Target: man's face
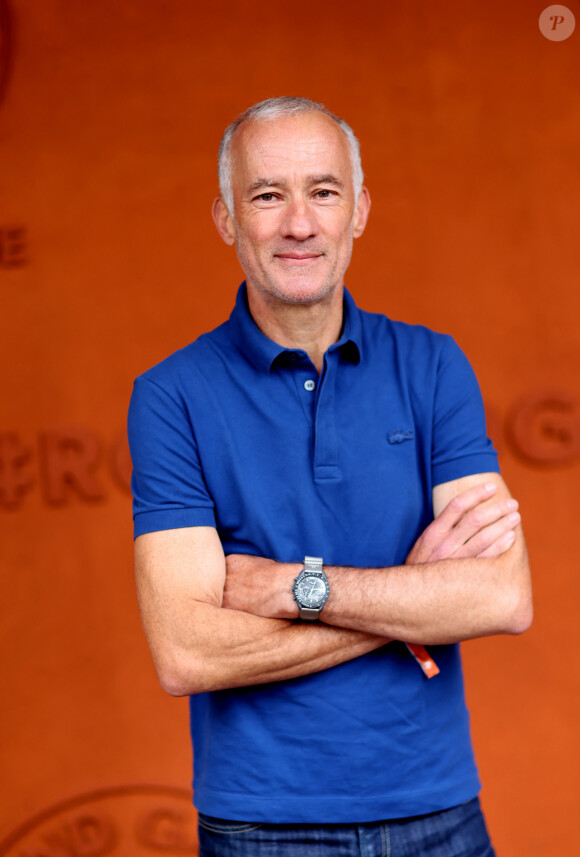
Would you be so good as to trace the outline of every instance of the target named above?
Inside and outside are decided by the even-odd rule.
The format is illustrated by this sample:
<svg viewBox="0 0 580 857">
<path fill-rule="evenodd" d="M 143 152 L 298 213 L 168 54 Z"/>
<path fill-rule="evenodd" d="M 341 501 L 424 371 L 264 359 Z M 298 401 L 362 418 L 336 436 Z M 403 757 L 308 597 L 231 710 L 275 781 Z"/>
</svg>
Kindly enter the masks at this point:
<svg viewBox="0 0 580 857">
<path fill-rule="evenodd" d="M 363 233 L 368 211 L 368 197 L 366 189 L 355 202 L 352 169 L 346 137 L 332 118 L 318 112 L 310 112 L 267 121 L 249 121 L 238 129 L 232 142 L 232 180 L 234 199 L 233 227 L 236 250 L 250 290 L 255 289 L 266 302 L 279 301 L 289 304 L 312 304 L 321 301 L 341 285 L 351 256 L 353 238 Z"/>
</svg>

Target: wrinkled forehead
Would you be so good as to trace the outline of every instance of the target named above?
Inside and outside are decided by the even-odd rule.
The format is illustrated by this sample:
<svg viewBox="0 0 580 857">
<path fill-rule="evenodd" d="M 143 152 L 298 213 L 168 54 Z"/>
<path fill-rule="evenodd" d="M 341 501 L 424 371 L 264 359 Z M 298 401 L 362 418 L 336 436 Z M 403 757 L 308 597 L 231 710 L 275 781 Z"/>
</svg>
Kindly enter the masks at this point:
<svg viewBox="0 0 580 857">
<path fill-rule="evenodd" d="M 273 119 L 250 120 L 242 124 L 236 131 L 232 141 L 232 184 L 239 190 L 258 179 L 283 179 L 287 182 L 301 182 L 314 175 L 334 175 L 346 186 L 352 182 L 352 170 L 349 147 L 346 136 L 340 127 L 331 117 L 319 112 L 311 111 Z"/>
</svg>

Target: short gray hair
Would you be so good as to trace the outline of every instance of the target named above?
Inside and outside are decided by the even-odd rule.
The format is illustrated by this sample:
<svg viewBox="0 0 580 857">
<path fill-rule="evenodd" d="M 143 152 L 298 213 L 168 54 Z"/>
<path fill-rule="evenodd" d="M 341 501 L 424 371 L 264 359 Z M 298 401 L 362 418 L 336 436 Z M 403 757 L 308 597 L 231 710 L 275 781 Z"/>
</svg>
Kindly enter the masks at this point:
<svg viewBox="0 0 580 857">
<path fill-rule="evenodd" d="M 321 103 L 304 98 L 291 96 L 283 96 L 264 100 L 252 106 L 238 116 L 225 131 L 220 144 L 218 158 L 218 173 L 220 192 L 229 212 L 233 216 L 232 160 L 231 155 L 231 145 L 234 134 L 242 123 L 252 120 L 272 120 L 295 114 L 309 112 L 320 112 L 334 120 L 345 134 L 349 148 L 353 177 L 355 199 L 358 199 L 363 183 L 363 174 L 359 143 L 350 126 Z"/>
</svg>

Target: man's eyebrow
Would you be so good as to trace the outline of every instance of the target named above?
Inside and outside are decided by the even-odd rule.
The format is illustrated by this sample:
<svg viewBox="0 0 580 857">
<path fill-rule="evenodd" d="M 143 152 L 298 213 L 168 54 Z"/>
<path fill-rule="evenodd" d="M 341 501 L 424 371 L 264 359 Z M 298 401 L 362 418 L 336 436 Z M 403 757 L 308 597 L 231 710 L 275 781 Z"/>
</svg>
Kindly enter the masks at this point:
<svg viewBox="0 0 580 857">
<path fill-rule="evenodd" d="M 323 174 L 317 175 L 312 175 L 307 177 L 307 182 L 309 185 L 328 184 L 334 185 L 340 188 L 344 187 L 344 183 L 340 179 L 334 175 L 330 173 Z"/>
<path fill-rule="evenodd" d="M 287 184 L 286 180 L 280 178 L 270 177 L 259 177 L 248 186 L 248 191 L 251 193 L 258 191 L 265 187 L 285 187 Z"/>
<path fill-rule="evenodd" d="M 248 185 L 248 193 L 254 193 L 268 187 L 278 187 L 282 188 L 287 187 L 288 183 L 285 179 L 277 177 L 259 177 Z M 309 186 L 324 184 L 329 185 L 333 185 L 339 188 L 343 188 L 344 184 L 340 179 L 333 174 L 329 173 L 310 175 L 306 177 L 306 184 Z"/>
</svg>

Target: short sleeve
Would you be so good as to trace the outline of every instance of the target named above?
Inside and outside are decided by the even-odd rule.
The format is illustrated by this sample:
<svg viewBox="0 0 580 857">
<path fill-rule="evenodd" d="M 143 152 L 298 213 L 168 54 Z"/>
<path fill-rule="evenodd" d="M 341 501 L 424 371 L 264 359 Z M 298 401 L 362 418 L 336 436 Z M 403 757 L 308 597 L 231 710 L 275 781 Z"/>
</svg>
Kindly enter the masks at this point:
<svg viewBox="0 0 580 857">
<path fill-rule="evenodd" d="M 141 375 L 135 382 L 128 415 L 128 433 L 133 469 L 132 477 L 134 537 L 148 532 L 194 526 L 216 526 L 214 504 L 205 483 L 193 429 L 185 404 L 177 395 L 169 393 L 155 382 Z"/>
<path fill-rule="evenodd" d="M 487 435 L 484 406 L 478 382 L 466 357 L 451 337 L 444 337 L 444 345 L 439 356 L 433 418 L 432 465 L 432 478 L 435 485 L 473 474 L 489 472 L 499 472 L 497 454 Z"/>
</svg>

